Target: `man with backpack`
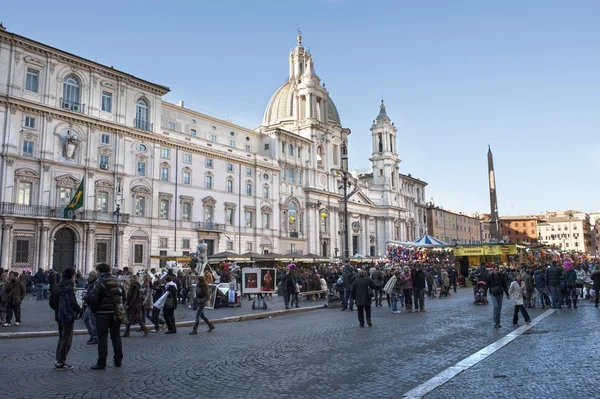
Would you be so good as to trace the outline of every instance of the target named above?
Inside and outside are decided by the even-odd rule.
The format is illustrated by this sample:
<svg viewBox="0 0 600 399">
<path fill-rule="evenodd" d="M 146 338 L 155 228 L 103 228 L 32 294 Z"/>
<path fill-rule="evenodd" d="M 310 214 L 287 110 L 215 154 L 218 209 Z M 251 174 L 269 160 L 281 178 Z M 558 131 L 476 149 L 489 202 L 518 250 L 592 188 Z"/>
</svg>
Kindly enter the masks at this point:
<svg viewBox="0 0 600 399">
<path fill-rule="evenodd" d="M 71 347 L 75 320 L 82 312 L 80 307 L 77 302 L 75 295 L 74 284 L 75 270 L 72 268 L 67 268 L 62 272 L 62 277 L 51 294 L 49 304 L 55 313 L 55 319 L 58 325 L 59 338 L 56 351 L 56 361 L 55 366 L 56 370 L 71 370 L 73 367 L 65 363 L 67 355 Z"/>
</svg>

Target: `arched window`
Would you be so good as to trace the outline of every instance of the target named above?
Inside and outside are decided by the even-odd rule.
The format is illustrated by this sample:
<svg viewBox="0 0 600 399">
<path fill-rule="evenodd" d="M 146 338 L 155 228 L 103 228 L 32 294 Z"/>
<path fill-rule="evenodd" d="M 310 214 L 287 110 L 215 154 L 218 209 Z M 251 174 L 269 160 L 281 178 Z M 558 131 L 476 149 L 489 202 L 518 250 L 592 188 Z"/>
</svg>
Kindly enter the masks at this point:
<svg viewBox="0 0 600 399">
<path fill-rule="evenodd" d="M 288 147 L 288 154 L 293 156 L 294 154 L 294 146 L 293 144 L 289 144 Z"/>
<path fill-rule="evenodd" d="M 324 155 L 323 148 L 324 147 L 320 146 L 318 147 L 317 148 L 317 167 L 319 168 L 323 168 L 323 161 Z"/>
<path fill-rule="evenodd" d="M 383 152 L 383 146 L 382 135 L 380 134 L 378 134 L 378 149 L 380 153 Z"/>
<path fill-rule="evenodd" d="M 136 128 L 143 130 L 151 130 L 149 120 L 149 106 L 145 99 L 140 99 L 137 103 L 135 124 Z"/>
<path fill-rule="evenodd" d="M 298 232 L 298 214 L 296 204 L 292 202 L 289 204 L 288 211 L 289 231 L 292 232 Z"/>
<path fill-rule="evenodd" d="M 62 107 L 69 110 L 78 111 L 80 110 L 80 92 L 81 84 L 79 79 L 74 75 L 69 75 L 64 79 L 63 90 Z"/>
</svg>

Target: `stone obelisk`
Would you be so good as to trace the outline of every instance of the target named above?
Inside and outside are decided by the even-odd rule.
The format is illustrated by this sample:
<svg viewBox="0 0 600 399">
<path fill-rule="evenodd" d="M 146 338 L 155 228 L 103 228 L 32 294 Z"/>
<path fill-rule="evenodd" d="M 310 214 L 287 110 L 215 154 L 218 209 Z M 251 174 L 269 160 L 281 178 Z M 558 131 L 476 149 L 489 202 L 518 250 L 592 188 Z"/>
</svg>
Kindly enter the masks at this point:
<svg viewBox="0 0 600 399">
<path fill-rule="evenodd" d="M 491 215 L 490 226 L 490 239 L 498 241 L 502 238 L 501 235 L 500 222 L 499 218 L 498 209 L 496 189 L 495 174 L 494 170 L 493 155 L 489 146 L 488 147 L 488 152 L 487 156 L 488 160 L 488 165 L 489 183 Z"/>
</svg>

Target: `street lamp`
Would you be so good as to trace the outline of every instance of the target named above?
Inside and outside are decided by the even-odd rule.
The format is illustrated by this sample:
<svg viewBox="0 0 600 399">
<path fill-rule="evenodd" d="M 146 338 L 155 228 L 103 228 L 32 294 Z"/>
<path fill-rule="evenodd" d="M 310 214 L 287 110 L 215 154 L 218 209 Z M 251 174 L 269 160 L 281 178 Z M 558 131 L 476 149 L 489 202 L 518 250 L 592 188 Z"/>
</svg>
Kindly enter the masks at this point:
<svg viewBox="0 0 600 399">
<path fill-rule="evenodd" d="M 348 152 L 347 148 L 346 141 L 343 141 L 341 148 L 342 178 L 342 186 L 339 188 L 343 188 L 344 212 L 344 240 L 343 251 L 344 249 L 343 261 L 346 266 L 349 262 L 349 248 L 348 215 L 348 206 L 347 189 L 351 185 L 348 180 Z"/>
<path fill-rule="evenodd" d="M 120 208 L 122 200 L 122 193 L 120 184 L 117 185 L 115 204 L 116 204 L 116 209 L 114 213 L 116 216 L 115 244 L 114 267 L 114 269 L 118 269 L 118 264 L 119 242 L 119 230 Z"/>
</svg>

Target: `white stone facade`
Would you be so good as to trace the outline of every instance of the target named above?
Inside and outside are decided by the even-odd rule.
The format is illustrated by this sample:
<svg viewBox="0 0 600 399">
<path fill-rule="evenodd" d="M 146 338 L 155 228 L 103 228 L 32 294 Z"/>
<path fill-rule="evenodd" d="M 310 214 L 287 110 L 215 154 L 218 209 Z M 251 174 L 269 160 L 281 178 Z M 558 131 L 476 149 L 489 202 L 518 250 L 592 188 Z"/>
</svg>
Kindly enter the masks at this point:
<svg viewBox="0 0 600 399">
<path fill-rule="evenodd" d="M 593 253 L 594 247 L 592 233 L 592 226 L 590 223 L 590 215 L 583 212 L 568 210 L 569 211 L 547 212 L 546 217 L 538 222 L 538 235 L 541 243 L 555 246 L 562 250 L 586 253 Z"/>
<path fill-rule="evenodd" d="M 331 257 L 342 255 L 343 203 L 339 187 L 341 145 L 349 140 L 350 130 L 341 126 L 339 114 L 325 87 L 315 73 L 311 55 L 299 43 L 290 56 L 290 70 L 287 82 L 277 91 L 269 103 L 261 126 L 253 131 L 161 100 L 169 89 L 6 31 L 0 31 L 0 129 L 2 136 L 0 171 L 0 215 L 2 222 L 1 266 L 5 268 L 62 268 L 74 265 L 81 270 L 89 270 L 97 262 L 115 262 L 116 204 L 120 204 L 118 263 L 135 269 L 159 266 L 153 255 L 183 255 L 194 250 L 200 236 L 209 243 L 209 253 L 227 250 L 238 252 L 314 253 Z M 425 183 L 399 171 L 395 128 L 388 118 L 373 124 L 373 170 L 382 176 L 354 175 L 351 181 L 349 208 L 351 254 L 381 255 L 388 241 L 414 239 L 426 231 Z M 64 209 L 85 177 L 84 207 L 65 216 Z M 386 134 L 386 151 L 379 151 L 378 133 Z"/>
</svg>

